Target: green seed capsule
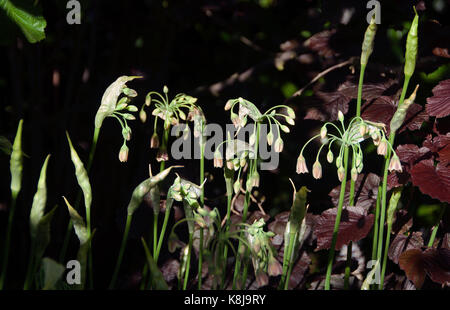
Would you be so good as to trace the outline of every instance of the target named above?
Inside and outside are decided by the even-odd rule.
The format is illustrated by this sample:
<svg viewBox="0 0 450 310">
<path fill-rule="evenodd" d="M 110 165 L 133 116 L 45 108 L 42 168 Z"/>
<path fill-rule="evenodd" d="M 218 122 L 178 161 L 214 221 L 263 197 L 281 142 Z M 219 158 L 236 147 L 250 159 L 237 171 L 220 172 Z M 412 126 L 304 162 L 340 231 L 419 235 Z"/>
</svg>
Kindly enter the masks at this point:
<svg viewBox="0 0 450 310">
<path fill-rule="evenodd" d="M 374 41 L 377 29 L 377 25 L 375 21 L 375 14 L 373 14 L 372 17 L 371 21 L 365 33 L 364 39 L 362 45 L 362 50 L 360 62 L 361 66 L 363 66 L 367 65 L 368 61 L 369 58 L 373 51 Z"/>
<path fill-rule="evenodd" d="M 405 62 L 404 71 L 405 76 L 410 77 L 413 75 L 415 69 L 416 61 L 418 50 L 418 16 L 416 11 L 415 16 L 410 29 L 408 33 L 406 44 Z"/>
</svg>

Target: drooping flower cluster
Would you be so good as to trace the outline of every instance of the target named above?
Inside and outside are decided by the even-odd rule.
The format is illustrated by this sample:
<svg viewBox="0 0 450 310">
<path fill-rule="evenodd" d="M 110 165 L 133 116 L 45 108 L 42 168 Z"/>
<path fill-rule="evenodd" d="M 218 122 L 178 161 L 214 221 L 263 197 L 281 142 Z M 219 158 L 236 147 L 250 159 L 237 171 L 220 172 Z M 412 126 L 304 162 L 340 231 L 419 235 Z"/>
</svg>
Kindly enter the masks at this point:
<svg viewBox="0 0 450 310">
<path fill-rule="evenodd" d="M 101 127 L 103 122 L 106 117 L 115 117 L 119 122 L 122 129 L 122 134 L 124 141 L 119 153 L 119 160 L 122 162 L 127 162 L 129 150 L 126 144 L 131 138 L 131 128 L 127 125 L 127 120 L 136 120 L 135 116 L 128 112 L 137 112 L 138 108 L 133 105 L 129 105 L 131 99 L 137 96 L 137 92 L 135 90 L 128 88 L 126 84 L 127 82 L 140 77 L 136 76 L 121 76 L 107 88 L 102 98 L 101 104 L 95 117 L 95 126 L 98 131 Z M 119 99 L 120 95 L 124 95 L 123 97 Z"/>
<path fill-rule="evenodd" d="M 254 122 L 254 129 L 250 136 L 250 145 L 257 145 L 259 138 L 259 134 L 258 125 L 268 120 L 268 122 L 270 129 L 267 135 L 267 141 L 269 146 L 273 145 L 276 152 L 282 152 L 284 144 L 280 134 L 280 128 L 284 133 L 289 133 L 291 129 L 286 125 L 282 124 L 278 118 L 283 118 L 288 125 L 295 125 L 295 113 L 293 109 L 285 105 L 280 105 L 269 108 L 263 115 L 253 103 L 240 97 L 239 98 L 228 100 L 225 106 L 225 110 L 231 110 L 231 120 L 236 128 L 242 128 L 247 124 L 248 118 L 252 119 Z M 278 136 L 274 143 L 274 135 L 272 129 L 272 121 L 278 131 Z M 286 114 L 283 114 L 276 109 L 284 109 L 286 110 Z M 238 103 L 238 113 L 236 114 L 233 110 Z"/>
<path fill-rule="evenodd" d="M 334 124 L 329 122 L 325 123 L 321 129 L 320 133 L 311 138 L 303 147 L 297 160 L 297 174 L 309 173 L 303 153 L 306 146 L 316 138 L 320 138 L 322 144 L 320 147 L 315 160 L 312 173 L 315 179 L 320 179 L 322 176 L 322 167 L 319 161 L 320 154 L 323 148 L 328 144 L 327 161 L 333 163 L 335 157 L 331 148 L 334 142 L 340 143 L 340 147 L 338 155 L 335 160 L 339 180 L 342 181 L 345 173 L 343 158 L 345 148 L 348 147 L 352 152 L 351 178 L 356 181 L 358 174 L 363 170 L 363 153 L 360 144 L 367 139 L 371 139 L 373 144 L 377 147 L 377 154 L 386 156 L 389 147 L 393 154 L 389 166 L 389 171 L 402 171 L 400 161 L 392 146 L 386 137 L 385 130 L 385 125 L 382 123 L 376 123 L 364 120 L 360 117 L 356 117 L 351 120 L 346 129 L 344 125 L 344 114 L 339 110 L 338 117 L 341 124 L 341 128 Z M 335 129 L 338 135 L 329 133 L 327 127 L 331 127 Z"/>
<path fill-rule="evenodd" d="M 203 112 L 196 104 L 197 98 L 181 93 L 176 95 L 171 101 L 169 101 L 168 94 L 168 87 L 164 86 L 162 95 L 156 91 L 152 91 L 147 94 L 145 102 L 142 106 L 139 113 L 140 118 L 143 123 L 147 121 L 147 114 L 145 111 L 145 107 L 149 107 L 153 102 L 155 107 L 152 112 L 152 115 L 155 116 L 154 127 L 154 131 L 150 140 L 150 147 L 153 148 L 158 149 L 157 160 L 160 161 L 168 161 L 167 144 L 169 131 L 171 126 L 179 125 L 183 121 L 194 121 L 194 134 L 196 138 L 203 129 L 206 122 Z M 163 121 L 164 132 L 163 141 L 161 145 L 157 131 L 157 126 L 158 118 Z M 185 127 L 186 133 L 190 128 L 186 125 Z"/>
<path fill-rule="evenodd" d="M 265 232 L 263 229 L 265 222 L 262 218 L 252 224 L 253 225 L 243 224 L 247 226 L 245 235 L 251 250 L 252 263 L 254 268 L 255 275 L 257 282 L 260 287 L 268 284 L 268 276 L 279 276 L 282 272 L 282 267 L 276 258 L 276 253 L 271 243 L 270 238 L 276 235 L 272 232 Z"/>
</svg>

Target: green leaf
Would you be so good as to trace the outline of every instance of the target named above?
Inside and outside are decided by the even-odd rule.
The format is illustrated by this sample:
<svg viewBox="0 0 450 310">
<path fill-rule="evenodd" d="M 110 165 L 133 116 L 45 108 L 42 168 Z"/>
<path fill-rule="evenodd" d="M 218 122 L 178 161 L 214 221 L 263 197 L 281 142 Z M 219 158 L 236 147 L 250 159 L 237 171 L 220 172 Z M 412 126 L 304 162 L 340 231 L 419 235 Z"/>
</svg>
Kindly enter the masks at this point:
<svg viewBox="0 0 450 310">
<path fill-rule="evenodd" d="M 36 249 L 35 256 L 36 262 L 39 262 L 43 255 L 51 239 L 51 234 L 50 230 L 51 226 L 51 221 L 55 212 L 58 207 L 54 207 L 53 209 L 42 217 L 39 223 L 38 228 L 36 234 Z"/>
<path fill-rule="evenodd" d="M 156 290 L 167 290 L 169 289 L 167 284 L 164 279 L 162 272 L 159 269 L 150 252 L 144 239 L 142 238 L 141 237 L 141 241 L 143 245 L 146 255 L 148 266 L 149 266 L 151 282 L 152 284 L 152 288 Z"/>
<path fill-rule="evenodd" d="M 13 196 L 17 196 L 21 189 L 23 165 L 22 139 L 22 134 L 23 120 L 20 120 L 15 138 L 12 149 L 10 161 L 11 181 L 11 186 L 10 184 L 11 191 Z"/>
<path fill-rule="evenodd" d="M 0 0 L 0 6 L 6 13 L 9 18 L 18 25 L 27 39 L 31 43 L 35 43 L 44 39 L 45 39 L 45 28 L 47 24 L 45 19 L 42 15 L 38 15 L 32 11 L 36 11 L 35 6 L 33 9 L 30 5 L 26 5 L 24 1 L 14 1 L 20 3 L 18 7 L 9 0 Z M 24 6 L 29 7 L 29 9 L 21 8 Z"/>
<path fill-rule="evenodd" d="M 77 255 L 77 259 L 80 263 L 81 269 L 81 285 L 74 287 L 79 289 L 83 289 L 86 280 L 86 276 L 87 256 L 89 248 L 89 242 L 92 238 L 93 234 L 91 236 L 82 217 L 78 213 L 70 204 L 65 197 L 63 197 L 68 208 L 69 213 L 72 220 L 75 232 L 80 242 L 80 246 Z"/>
<path fill-rule="evenodd" d="M 12 145 L 10 141 L 5 137 L 4 136 L 0 136 L 0 150 L 5 153 L 5 154 L 10 155 L 12 151 Z"/>
<path fill-rule="evenodd" d="M 64 266 L 57 262 L 52 259 L 46 257 L 42 260 L 41 271 L 42 276 L 41 281 L 41 286 L 43 290 L 51 290 L 56 289 L 56 285 L 63 275 L 65 270 Z"/>
<path fill-rule="evenodd" d="M 70 148 L 71 158 L 75 168 L 75 172 L 78 183 L 82 190 L 84 197 L 86 211 L 89 212 L 91 206 L 92 200 L 92 193 L 91 186 L 89 180 L 88 174 L 82 162 L 73 146 L 68 133 L 66 132 L 67 137 Z"/>
<path fill-rule="evenodd" d="M 48 161 L 51 155 L 48 155 L 45 160 L 41 170 L 36 192 L 34 196 L 31 210 L 30 215 L 30 233 L 32 239 L 36 239 L 37 230 L 40 222 L 43 217 L 45 209 L 47 197 L 46 176 L 47 167 L 48 165 Z"/>
</svg>

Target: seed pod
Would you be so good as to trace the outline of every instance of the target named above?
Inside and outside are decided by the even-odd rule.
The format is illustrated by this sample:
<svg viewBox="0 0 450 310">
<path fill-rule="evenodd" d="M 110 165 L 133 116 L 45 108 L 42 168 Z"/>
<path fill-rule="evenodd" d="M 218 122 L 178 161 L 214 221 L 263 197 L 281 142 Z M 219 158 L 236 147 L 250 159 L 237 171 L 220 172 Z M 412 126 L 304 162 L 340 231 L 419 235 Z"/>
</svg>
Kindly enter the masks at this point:
<svg viewBox="0 0 450 310">
<path fill-rule="evenodd" d="M 90 209 L 91 204 L 92 200 L 92 194 L 91 187 L 89 179 L 88 174 L 82 162 L 74 148 L 71 141 L 68 133 L 66 132 L 67 137 L 70 149 L 71 159 L 75 168 L 75 173 L 78 183 L 82 190 L 84 196 L 85 206 L 86 210 Z"/>
<path fill-rule="evenodd" d="M 360 60 L 361 66 L 366 66 L 368 62 L 368 60 L 373 51 L 374 41 L 377 29 L 377 25 L 375 21 L 375 14 L 373 14 L 372 17 L 371 21 L 365 33 L 364 38 L 362 45 L 361 59 Z"/>
<path fill-rule="evenodd" d="M 13 196 L 17 196 L 21 189 L 23 165 L 22 139 L 22 134 L 23 120 L 20 120 L 17 131 L 12 148 L 10 160 L 11 183 L 10 184 L 11 191 Z"/>
<path fill-rule="evenodd" d="M 411 25 L 411 27 L 408 33 L 406 44 L 405 63 L 404 69 L 404 73 L 406 77 L 410 77 L 413 75 L 415 68 L 418 50 L 418 15 L 415 10 L 415 16 Z"/>
<path fill-rule="evenodd" d="M 393 132 L 397 131 L 403 124 L 404 121 L 408 110 L 410 106 L 414 103 L 419 85 L 417 85 L 414 91 L 409 98 L 404 101 L 402 105 L 398 106 L 398 107 L 393 116 L 390 123 L 390 130 Z"/>
</svg>

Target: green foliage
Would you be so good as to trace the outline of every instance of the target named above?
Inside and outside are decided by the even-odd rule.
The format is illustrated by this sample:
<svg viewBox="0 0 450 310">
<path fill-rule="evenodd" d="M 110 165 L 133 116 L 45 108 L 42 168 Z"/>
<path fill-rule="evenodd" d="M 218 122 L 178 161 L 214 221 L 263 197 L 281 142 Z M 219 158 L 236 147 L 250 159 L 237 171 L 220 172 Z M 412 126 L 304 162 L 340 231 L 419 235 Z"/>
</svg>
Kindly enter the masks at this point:
<svg viewBox="0 0 450 310">
<path fill-rule="evenodd" d="M 36 3 L 33 8 L 28 2 L 24 1 L 0 0 L 0 6 L 11 20 L 18 25 L 27 39 L 31 43 L 35 43 L 45 39 L 45 29 L 47 24 L 45 18 L 36 11 L 41 10 Z"/>
</svg>

